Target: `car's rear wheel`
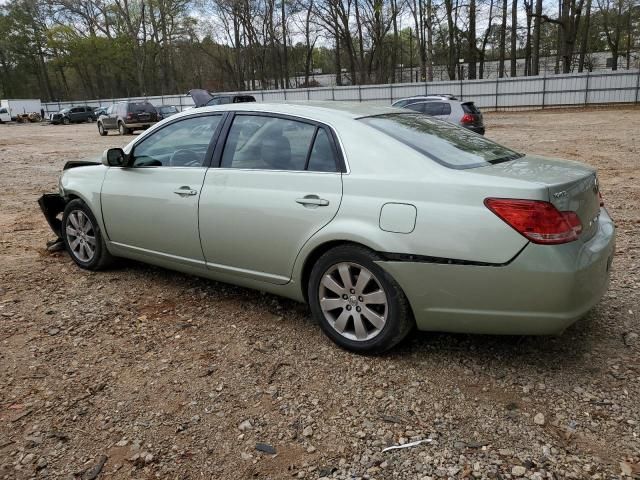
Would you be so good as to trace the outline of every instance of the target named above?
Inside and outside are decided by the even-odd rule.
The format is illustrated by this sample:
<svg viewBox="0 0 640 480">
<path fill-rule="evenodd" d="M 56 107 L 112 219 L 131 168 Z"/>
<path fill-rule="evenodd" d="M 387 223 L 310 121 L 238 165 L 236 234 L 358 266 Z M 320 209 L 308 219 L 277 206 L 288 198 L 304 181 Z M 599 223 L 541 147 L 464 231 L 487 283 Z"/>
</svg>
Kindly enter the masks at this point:
<svg viewBox="0 0 640 480">
<path fill-rule="evenodd" d="M 106 136 L 108 133 L 105 129 L 102 123 L 103 122 L 98 122 L 98 130 L 100 135 L 102 136 Z"/>
<path fill-rule="evenodd" d="M 336 343 L 343 348 L 357 352 L 368 353 L 378 353 L 388 350 L 404 339 L 414 325 L 413 319 L 408 301 L 402 290 L 395 280 L 379 266 L 375 262 L 382 259 L 374 252 L 358 245 L 342 245 L 329 250 L 318 259 L 311 272 L 308 288 L 308 297 L 312 312 L 326 334 Z"/>
<path fill-rule="evenodd" d="M 130 129 L 127 128 L 123 122 L 119 122 L 118 124 L 118 128 L 120 135 L 127 135 L 130 133 Z"/>
<path fill-rule="evenodd" d="M 100 227 L 93 214 L 86 204 L 81 199 L 75 199 L 68 203 L 65 208 L 62 220 L 62 235 L 65 246 L 69 254 L 76 264 L 83 268 L 91 270 L 101 270 L 113 262 L 113 257 L 108 251 Z"/>
<path fill-rule="evenodd" d="M 64 117 L 62 123 L 65 125 L 69 125 L 70 123 L 70 119 L 68 117 Z"/>
</svg>

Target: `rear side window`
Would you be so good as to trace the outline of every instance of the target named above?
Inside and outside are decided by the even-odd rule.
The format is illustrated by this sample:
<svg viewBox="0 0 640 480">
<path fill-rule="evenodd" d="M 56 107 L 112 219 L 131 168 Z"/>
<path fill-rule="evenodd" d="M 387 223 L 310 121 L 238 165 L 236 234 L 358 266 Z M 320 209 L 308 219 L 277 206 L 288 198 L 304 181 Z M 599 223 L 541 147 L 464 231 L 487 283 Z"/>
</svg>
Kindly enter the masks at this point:
<svg viewBox="0 0 640 480">
<path fill-rule="evenodd" d="M 465 113 L 474 114 L 479 114 L 481 113 L 479 109 L 477 108 L 473 102 L 462 103 L 462 108 Z"/>
<path fill-rule="evenodd" d="M 329 172 L 333 172 L 337 171 L 336 162 L 333 149 L 328 135 L 325 129 L 319 128 L 310 155 L 307 169 L 311 171 Z"/>
<path fill-rule="evenodd" d="M 253 115 L 236 115 L 229 131 L 223 153 L 221 165 L 224 168 L 301 171 L 305 170 L 324 171 L 336 171 L 336 165 L 331 144 L 324 130 L 308 123 L 282 118 Z"/>
<path fill-rule="evenodd" d="M 449 114 L 451 111 L 449 105 L 442 102 L 436 102 L 430 101 L 432 102 L 424 103 L 422 104 L 425 114 L 434 116 L 441 115 Z M 448 112 L 445 112 L 445 106 L 448 107 Z"/>
<path fill-rule="evenodd" d="M 451 108 L 450 104 L 446 103 L 443 103 L 442 106 L 442 111 L 441 115 L 450 115 L 451 113 Z"/>
<path fill-rule="evenodd" d="M 148 102 L 133 102 L 128 104 L 128 112 L 136 113 L 137 112 L 142 112 L 155 113 L 156 111 L 152 104 Z"/>
<path fill-rule="evenodd" d="M 478 167 L 510 160 L 521 157 L 522 155 L 465 129 L 443 121 L 412 113 L 405 114 L 392 114 L 361 118 L 361 121 L 418 151 L 429 158 L 450 168 L 462 169 Z"/>
</svg>

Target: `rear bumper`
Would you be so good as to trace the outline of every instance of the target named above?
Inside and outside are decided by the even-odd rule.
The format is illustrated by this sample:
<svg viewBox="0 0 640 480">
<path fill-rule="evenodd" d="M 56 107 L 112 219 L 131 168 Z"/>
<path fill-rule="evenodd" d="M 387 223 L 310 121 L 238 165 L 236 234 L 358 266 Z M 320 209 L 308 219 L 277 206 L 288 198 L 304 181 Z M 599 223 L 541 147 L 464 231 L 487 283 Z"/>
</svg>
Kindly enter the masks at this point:
<svg viewBox="0 0 640 480">
<path fill-rule="evenodd" d="M 505 266 L 490 266 L 405 262 L 380 262 L 381 266 L 391 274 L 402 287 L 412 307 L 418 328 L 422 330 L 490 334 L 542 335 L 559 333 L 583 316 L 597 303 L 606 291 L 609 281 L 609 271 L 615 248 L 615 226 L 605 210 L 601 209 L 598 231 L 588 242 L 577 241 L 555 246 L 530 244 L 513 260 Z"/>
<path fill-rule="evenodd" d="M 146 129 L 158 122 L 156 121 L 150 121 L 146 122 L 143 122 L 125 123 L 125 127 L 131 129 Z"/>
<path fill-rule="evenodd" d="M 483 135 L 485 134 L 485 127 L 483 126 L 464 126 L 464 128 L 466 128 L 478 134 Z"/>
</svg>

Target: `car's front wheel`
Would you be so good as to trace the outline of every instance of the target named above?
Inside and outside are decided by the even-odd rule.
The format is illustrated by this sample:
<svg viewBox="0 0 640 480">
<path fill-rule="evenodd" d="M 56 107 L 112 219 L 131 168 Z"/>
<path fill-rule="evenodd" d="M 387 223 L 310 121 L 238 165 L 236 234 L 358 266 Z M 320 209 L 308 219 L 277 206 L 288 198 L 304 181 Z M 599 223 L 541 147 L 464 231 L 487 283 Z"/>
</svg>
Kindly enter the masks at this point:
<svg viewBox="0 0 640 480">
<path fill-rule="evenodd" d="M 120 135 L 127 135 L 131 132 L 130 131 L 125 125 L 123 122 L 119 122 L 118 127 Z"/>
<path fill-rule="evenodd" d="M 83 268 L 91 270 L 99 270 L 108 266 L 113 261 L 113 257 L 107 250 L 102 233 L 94 215 L 85 203 L 79 199 L 75 199 L 67 204 L 64 211 L 62 221 L 62 235 L 65 246 L 69 254 L 76 264 Z"/>
<path fill-rule="evenodd" d="M 325 252 L 315 264 L 312 270 L 308 286 L 308 295 L 311 311 L 320 324 L 323 330 L 335 343 L 346 349 L 363 353 L 380 353 L 392 348 L 407 336 L 414 324 L 409 304 L 401 288 L 394 279 L 374 262 L 382 259 L 374 252 L 358 245 L 342 245 Z"/>
<path fill-rule="evenodd" d="M 69 125 L 70 123 L 70 119 L 68 117 L 64 117 L 62 123 L 65 125 Z"/>
<path fill-rule="evenodd" d="M 106 131 L 102 123 L 103 122 L 98 122 L 98 129 L 99 133 L 101 136 L 105 136 L 108 134 L 107 129 Z"/>
</svg>

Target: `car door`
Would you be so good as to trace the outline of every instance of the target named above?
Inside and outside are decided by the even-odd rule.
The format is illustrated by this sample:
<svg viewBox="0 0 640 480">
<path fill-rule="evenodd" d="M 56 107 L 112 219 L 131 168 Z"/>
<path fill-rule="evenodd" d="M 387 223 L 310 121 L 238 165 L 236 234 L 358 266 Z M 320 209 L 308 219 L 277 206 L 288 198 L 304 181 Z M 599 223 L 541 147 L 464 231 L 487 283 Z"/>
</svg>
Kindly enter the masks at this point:
<svg viewBox="0 0 640 480">
<path fill-rule="evenodd" d="M 112 167 L 107 170 L 101 192 L 102 212 L 108 238 L 117 246 L 138 254 L 158 257 L 180 263 L 202 265 L 204 261 L 198 231 L 198 200 L 223 113 L 186 117 L 170 123 L 141 139 L 132 149 L 127 167 Z"/>
<path fill-rule="evenodd" d="M 102 116 L 101 121 L 103 125 L 106 129 L 112 129 L 116 128 L 116 124 L 115 119 L 116 117 L 117 105 L 110 105 L 107 109 L 104 115 Z"/>
<path fill-rule="evenodd" d="M 217 271 L 283 285 L 289 281 L 296 257 L 305 242 L 315 233 L 332 220 L 338 210 L 342 194 L 341 162 L 332 133 L 328 127 L 296 118 L 244 112 L 233 117 L 220 158 L 220 168 L 212 168 L 207 172 L 200 200 L 200 235 L 207 267 Z"/>
</svg>

